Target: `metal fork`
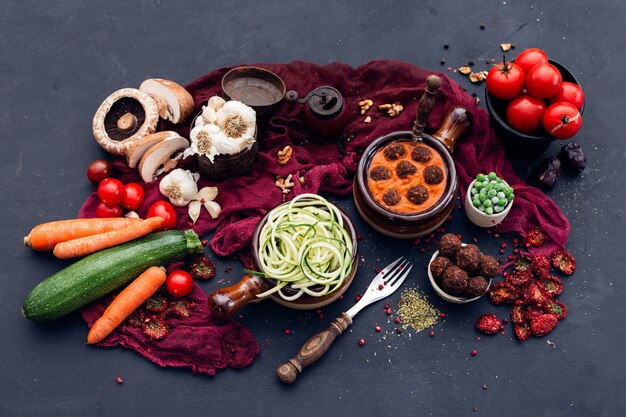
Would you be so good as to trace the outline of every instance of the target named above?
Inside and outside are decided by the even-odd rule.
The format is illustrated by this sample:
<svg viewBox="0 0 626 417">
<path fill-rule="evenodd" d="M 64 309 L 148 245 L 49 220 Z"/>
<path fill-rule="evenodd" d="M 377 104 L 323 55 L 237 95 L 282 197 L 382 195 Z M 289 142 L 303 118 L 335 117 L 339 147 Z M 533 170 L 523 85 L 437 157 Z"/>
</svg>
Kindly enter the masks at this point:
<svg viewBox="0 0 626 417">
<path fill-rule="evenodd" d="M 412 269 L 412 265 L 401 257 L 390 264 L 377 274 L 368 287 L 365 293 L 357 303 L 346 312 L 342 313 L 331 323 L 330 327 L 310 338 L 301 348 L 295 357 L 277 368 L 277 375 L 282 382 L 288 384 L 293 383 L 304 368 L 321 358 L 330 347 L 335 339 L 347 329 L 352 323 L 352 319 L 364 308 L 373 303 L 389 296 L 400 287 Z"/>
</svg>

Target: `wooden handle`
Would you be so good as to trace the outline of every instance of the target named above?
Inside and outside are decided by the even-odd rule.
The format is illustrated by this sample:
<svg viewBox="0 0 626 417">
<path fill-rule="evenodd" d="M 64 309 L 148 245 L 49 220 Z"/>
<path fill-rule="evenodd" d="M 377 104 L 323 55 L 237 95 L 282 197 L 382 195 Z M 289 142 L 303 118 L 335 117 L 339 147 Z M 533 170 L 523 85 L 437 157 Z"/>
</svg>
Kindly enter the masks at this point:
<svg viewBox="0 0 626 417">
<path fill-rule="evenodd" d="M 258 276 L 248 274 L 243 276 L 241 280 L 235 285 L 214 291 L 208 297 L 208 304 L 213 317 L 218 321 L 225 321 L 235 312 L 249 302 L 261 301 L 255 296 L 268 290 L 267 284 Z"/>
<path fill-rule="evenodd" d="M 320 359 L 329 348 L 337 336 L 343 333 L 352 322 L 352 319 L 345 313 L 343 313 L 333 321 L 328 329 L 322 331 L 311 338 L 304 344 L 295 357 L 291 359 L 277 368 L 277 375 L 281 382 L 288 384 L 293 383 L 305 367 Z"/>
<path fill-rule="evenodd" d="M 464 108 L 459 106 L 453 106 L 448 112 L 445 117 L 439 130 L 435 133 L 432 136 L 440 140 L 452 154 L 456 141 L 466 133 L 469 128 L 473 123 L 473 114 Z"/>
<path fill-rule="evenodd" d="M 425 90 L 419 101 L 416 119 L 412 131 L 413 140 L 421 140 L 428 118 L 434 107 L 435 103 L 435 95 L 438 89 L 441 87 L 442 81 L 440 77 L 434 74 L 427 77 Z"/>
</svg>

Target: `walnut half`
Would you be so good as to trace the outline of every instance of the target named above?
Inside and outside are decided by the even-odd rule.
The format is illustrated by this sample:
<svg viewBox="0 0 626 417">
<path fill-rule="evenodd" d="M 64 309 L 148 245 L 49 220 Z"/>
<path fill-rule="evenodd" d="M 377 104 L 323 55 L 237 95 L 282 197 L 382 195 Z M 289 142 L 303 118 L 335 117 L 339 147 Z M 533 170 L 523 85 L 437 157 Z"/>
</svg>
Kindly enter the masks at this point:
<svg viewBox="0 0 626 417">
<path fill-rule="evenodd" d="M 287 145 L 280 151 L 278 151 L 277 156 L 277 161 L 279 165 L 286 165 L 292 157 L 293 153 L 293 148 L 292 150 L 291 146 Z"/>
</svg>

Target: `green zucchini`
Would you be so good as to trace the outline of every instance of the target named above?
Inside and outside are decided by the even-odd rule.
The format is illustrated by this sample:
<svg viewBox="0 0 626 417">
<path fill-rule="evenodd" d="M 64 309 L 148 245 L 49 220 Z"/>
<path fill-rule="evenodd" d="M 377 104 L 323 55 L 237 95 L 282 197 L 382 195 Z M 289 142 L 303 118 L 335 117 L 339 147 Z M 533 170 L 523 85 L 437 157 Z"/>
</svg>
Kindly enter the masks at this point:
<svg viewBox="0 0 626 417">
<path fill-rule="evenodd" d="M 201 253 L 204 249 L 196 233 L 192 230 L 180 231 L 174 230 L 155 233 L 139 239 L 92 254 L 82 259 L 49 277 L 36 286 L 23 302 L 23 314 L 28 319 L 38 321 L 50 321 L 66 315 L 124 285 L 138 276 L 151 266 L 165 266 L 186 256 L 195 253 Z"/>
</svg>

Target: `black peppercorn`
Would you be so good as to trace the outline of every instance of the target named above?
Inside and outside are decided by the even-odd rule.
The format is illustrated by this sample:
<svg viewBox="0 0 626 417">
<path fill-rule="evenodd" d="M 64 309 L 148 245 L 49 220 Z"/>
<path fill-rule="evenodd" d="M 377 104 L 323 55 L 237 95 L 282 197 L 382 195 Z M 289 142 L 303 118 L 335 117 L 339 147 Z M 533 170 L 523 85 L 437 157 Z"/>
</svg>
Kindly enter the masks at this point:
<svg viewBox="0 0 626 417">
<path fill-rule="evenodd" d="M 553 188 L 560 174 L 561 168 L 561 163 L 559 159 L 555 157 L 551 157 L 544 159 L 538 169 L 537 175 L 537 179 L 540 184 L 546 186 L 544 187 Z"/>
<path fill-rule="evenodd" d="M 568 163 L 570 167 L 579 172 L 583 171 L 586 166 L 586 157 L 582 149 L 578 144 L 574 142 L 570 142 L 565 145 L 561 148 L 561 158 L 564 162 Z"/>
<path fill-rule="evenodd" d="M 443 46 L 444 49 L 448 49 L 449 48 L 449 44 L 448 43 L 444 43 Z"/>
<path fill-rule="evenodd" d="M 442 59 L 440 62 L 441 65 L 445 65 L 446 62 L 445 59 Z"/>
</svg>

